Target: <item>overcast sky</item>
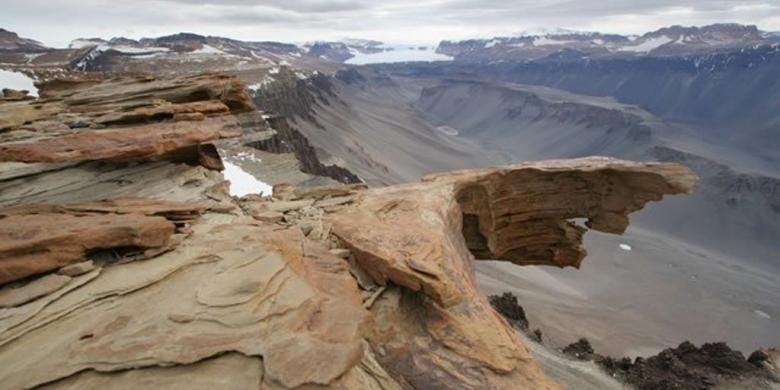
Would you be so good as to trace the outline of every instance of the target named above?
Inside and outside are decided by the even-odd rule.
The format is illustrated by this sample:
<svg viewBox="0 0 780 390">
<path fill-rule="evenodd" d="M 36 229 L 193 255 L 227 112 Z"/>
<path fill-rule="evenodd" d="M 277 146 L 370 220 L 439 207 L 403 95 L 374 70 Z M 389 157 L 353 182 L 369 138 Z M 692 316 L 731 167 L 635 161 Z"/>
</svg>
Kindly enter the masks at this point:
<svg viewBox="0 0 780 390">
<path fill-rule="evenodd" d="M 223 36 L 246 40 L 270 40 L 294 42 L 350 37 L 375 39 L 387 42 L 432 43 L 440 40 L 507 35 L 523 31 L 557 27 L 580 30 L 638 34 L 672 24 L 697 25 L 725 22 L 755 24 L 766 30 L 780 30 L 780 0 L 61 0 L 60 0 L 0 0 L 0 26 L 53 46 L 65 46 L 74 38 L 123 36 L 134 38 L 164 35 L 184 31 Z"/>
</svg>

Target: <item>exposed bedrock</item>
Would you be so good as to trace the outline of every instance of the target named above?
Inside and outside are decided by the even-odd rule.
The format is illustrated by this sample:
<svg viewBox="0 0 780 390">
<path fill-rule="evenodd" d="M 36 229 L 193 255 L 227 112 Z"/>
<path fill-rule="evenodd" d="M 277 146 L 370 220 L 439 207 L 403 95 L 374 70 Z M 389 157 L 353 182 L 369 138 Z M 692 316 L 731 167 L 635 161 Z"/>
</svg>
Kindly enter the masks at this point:
<svg viewBox="0 0 780 390">
<path fill-rule="evenodd" d="M 165 159 L 198 162 L 199 145 L 241 135 L 241 128 L 234 114 L 254 110 L 254 104 L 240 81 L 233 77 L 217 74 L 175 79 L 156 79 L 151 76 L 123 76 L 108 80 L 56 80 L 40 85 L 41 100 L 8 103 L 0 105 L 0 162 L 57 162 L 95 160 L 108 160 L 123 161 Z"/>
<path fill-rule="evenodd" d="M 230 198 L 223 177 L 211 170 L 222 164 L 209 139 L 187 139 L 188 134 L 160 132 L 168 126 L 182 126 L 195 132 L 202 125 L 219 138 L 222 127 L 210 124 L 236 121 L 234 114 L 252 108 L 234 79 L 219 74 L 166 80 L 138 77 L 44 85 L 40 100 L 0 103 L 0 121 L 8 126 L 0 131 L 0 146 L 10 162 L 0 163 L 0 285 L 0 381 L 4 388 L 158 388 L 369 389 L 559 389 L 532 358 L 516 331 L 492 308 L 475 283 L 472 260 L 495 257 L 522 265 L 577 266 L 583 257 L 582 229 L 569 221 L 581 217 L 594 229 L 620 234 L 626 228 L 628 214 L 665 195 L 691 191 L 695 178 L 686 168 L 675 164 L 645 164 L 602 158 L 537 162 L 505 167 L 437 174 L 416 183 L 369 190 L 360 185 L 305 189 L 276 184 L 273 197 Z M 106 134 L 119 134 L 121 147 L 105 140 Z"/>
<path fill-rule="evenodd" d="M 377 358 L 390 374 L 402 377 L 418 388 L 435 388 L 446 383 L 460 383 L 455 388 L 546 388 L 544 384 L 533 379 L 543 376 L 518 337 L 493 309 L 475 285 L 472 264 L 474 258 L 497 258 L 523 265 L 578 266 L 585 254 L 582 244 L 583 229 L 568 221 L 575 218 L 588 218 L 587 227 L 606 232 L 622 234 L 628 223 L 628 214 L 641 208 L 646 202 L 660 200 L 663 195 L 690 192 L 697 178 L 686 168 L 675 164 L 643 164 L 605 158 L 586 158 L 521 164 L 502 168 L 453 172 L 425 177 L 421 183 L 396 186 L 368 191 L 351 207 L 330 217 L 333 234 L 354 253 L 356 262 L 377 284 L 389 286 L 387 291 L 371 308 L 377 320 L 369 339 L 373 346 L 383 351 Z"/>
</svg>

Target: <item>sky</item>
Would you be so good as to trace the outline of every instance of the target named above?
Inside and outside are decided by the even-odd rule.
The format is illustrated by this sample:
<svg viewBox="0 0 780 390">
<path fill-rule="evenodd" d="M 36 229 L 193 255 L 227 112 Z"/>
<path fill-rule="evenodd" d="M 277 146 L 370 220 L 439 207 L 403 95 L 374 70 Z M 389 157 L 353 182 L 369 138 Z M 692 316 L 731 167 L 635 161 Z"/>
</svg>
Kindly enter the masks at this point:
<svg viewBox="0 0 780 390">
<path fill-rule="evenodd" d="M 75 38 L 123 36 L 133 38 L 161 36 L 183 31 L 255 41 L 266 40 L 297 42 L 351 38 L 373 39 L 393 43 L 434 43 L 444 39 L 452 40 L 513 35 L 521 32 L 556 28 L 629 34 L 639 34 L 669 25 L 700 25 L 731 22 L 756 25 L 763 30 L 780 32 L 780 0 L 386 0 L 66 0 L 0 0 L 0 27 L 56 47 L 64 47 Z"/>
</svg>

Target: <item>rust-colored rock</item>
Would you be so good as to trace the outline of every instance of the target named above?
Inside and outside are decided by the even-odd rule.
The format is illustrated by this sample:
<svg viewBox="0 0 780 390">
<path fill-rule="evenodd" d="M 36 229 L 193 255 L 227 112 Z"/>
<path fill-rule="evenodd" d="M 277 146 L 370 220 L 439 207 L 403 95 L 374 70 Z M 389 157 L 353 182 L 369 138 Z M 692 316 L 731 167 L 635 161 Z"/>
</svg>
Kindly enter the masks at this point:
<svg viewBox="0 0 780 390">
<path fill-rule="evenodd" d="M 120 129 L 89 132 L 80 132 L 59 137 L 31 142 L 0 145 L 0 161 L 33 162 L 60 162 L 78 160 L 150 160 L 156 157 L 166 157 L 172 153 L 188 148 L 196 147 L 202 143 L 241 135 L 241 129 L 234 116 L 223 116 L 222 117 L 208 118 L 201 121 L 165 122 Z"/>
<path fill-rule="evenodd" d="M 587 217 L 590 228 L 620 234 L 628 224 L 627 215 L 651 200 L 660 200 L 663 195 L 690 192 L 696 179 L 686 167 L 673 164 L 643 164 L 603 158 L 586 158 L 522 164 L 501 168 L 455 172 L 431 176 L 419 183 L 371 190 L 359 197 L 356 205 L 331 215 L 333 234 L 354 253 L 357 264 L 379 284 L 393 286 L 372 307 L 376 325 L 369 339 L 373 346 L 386 352 L 377 359 L 393 375 L 404 378 L 417 388 L 446 388 L 467 389 L 496 388 L 534 389 L 554 388 L 534 362 L 518 337 L 475 287 L 472 263 L 473 258 L 501 259 L 524 265 L 578 266 L 585 253 L 581 241 L 584 230 L 568 220 Z M 479 367 L 473 371 L 464 373 L 463 367 Z"/>
<path fill-rule="evenodd" d="M 356 283 L 349 274 L 347 263 L 331 254 L 320 244 L 306 240 L 299 232 L 291 229 L 281 230 L 258 226 L 247 218 L 234 218 L 206 222 L 195 226 L 192 236 L 173 250 L 152 259 L 106 267 L 98 277 L 92 273 L 75 278 L 68 286 L 82 284 L 68 293 L 39 299 L 47 300 L 40 309 L 24 306 L 0 319 L 0 377 L 7 388 L 30 388 L 46 384 L 57 388 L 59 379 L 86 381 L 95 373 L 121 373 L 133 369 L 149 369 L 145 384 L 187 385 L 199 367 L 196 363 L 236 351 L 246 358 L 257 358 L 257 364 L 214 373 L 225 378 L 222 387 L 286 389 L 325 386 L 332 388 L 361 390 L 400 389 L 376 363 L 362 336 L 369 314 L 362 306 Z M 246 384 L 238 377 L 247 374 L 262 382 Z M 180 367 L 171 371 L 159 369 L 170 366 Z"/>
<path fill-rule="evenodd" d="M 171 245 L 170 239 L 176 229 L 176 224 L 194 220 L 207 205 L 201 203 L 179 204 L 172 202 L 130 198 L 101 202 L 60 206 L 30 206 L 0 210 L 0 283 L 22 279 L 29 276 L 55 270 L 66 265 L 84 261 L 90 251 L 126 248 L 134 248 L 142 252 L 149 249 L 160 249 Z"/>
<path fill-rule="evenodd" d="M 42 100 L 36 101 L 0 104 L 0 162 L 56 162 L 98 160 L 139 160 L 170 159 L 204 163 L 210 167 L 219 166 L 199 153 L 199 145 L 221 139 L 241 136 L 242 130 L 234 114 L 254 110 L 254 105 L 243 84 L 235 77 L 217 74 L 160 80 L 147 76 L 123 77 L 97 82 L 91 79 L 83 82 L 69 82 L 55 81 L 42 84 L 40 90 Z"/>
<path fill-rule="evenodd" d="M 218 171 L 223 165 L 213 141 L 241 134 L 235 113 L 254 109 L 243 85 L 233 76 L 211 75 L 165 79 L 132 75 L 102 81 L 99 75 L 43 83 L 37 101 L 0 101 L 0 162 L 0 199 L 0 238 L 0 322 L 0 383 L 9 388 L 138 388 L 320 388 L 366 390 L 427 389 L 558 389 L 529 354 L 517 333 L 492 307 L 475 285 L 474 260 L 499 259 L 522 265 L 578 266 L 585 255 L 581 239 L 585 229 L 570 221 L 583 217 L 591 229 L 620 234 L 628 225 L 628 214 L 665 195 L 690 191 L 695 179 L 688 169 L 675 164 L 645 164 L 600 158 L 542 162 L 433 175 L 417 183 L 370 190 L 363 185 L 304 188 L 276 184 L 272 197 L 231 198 Z"/>
</svg>

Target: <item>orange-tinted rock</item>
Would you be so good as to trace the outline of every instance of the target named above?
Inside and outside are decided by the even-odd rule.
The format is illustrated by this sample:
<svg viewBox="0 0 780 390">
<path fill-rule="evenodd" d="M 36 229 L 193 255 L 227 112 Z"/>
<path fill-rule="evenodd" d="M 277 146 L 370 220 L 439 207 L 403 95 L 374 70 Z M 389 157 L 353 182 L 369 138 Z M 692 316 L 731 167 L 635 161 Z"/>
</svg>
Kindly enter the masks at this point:
<svg viewBox="0 0 780 390">
<path fill-rule="evenodd" d="M 55 162 L 97 160 L 135 160 L 168 159 L 192 162 L 205 162 L 206 166 L 219 167 L 211 160 L 204 161 L 203 154 L 198 152 L 199 145 L 221 139 L 241 136 L 242 130 L 234 114 L 254 110 L 254 105 L 243 84 L 235 77 L 217 74 L 168 79 L 157 79 L 148 76 L 122 77 L 98 82 L 92 78 L 82 81 L 54 81 L 41 84 L 40 93 L 44 99 L 38 101 L 0 104 L 0 141 L 0 162 Z"/>
<path fill-rule="evenodd" d="M 639 209 L 649 200 L 660 200 L 663 195 L 690 192 L 696 179 L 687 168 L 674 164 L 644 164 L 601 158 L 523 163 L 509 167 L 455 172 L 427 177 L 420 183 L 370 190 L 359 196 L 356 205 L 330 216 L 333 232 L 351 251 L 358 265 L 378 283 L 392 287 L 371 307 L 376 319 L 369 341 L 376 348 L 386 352 L 377 359 L 391 374 L 402 378 L 418 388 L 481 389 L 486 388 L 541 389 L 555 387 L 543 374 L 517 336 L 503 319 L 493 311 L 484 295 L 476 288 L 472 266 L 473 258 L 501 259 L 524 265 L 578 266 L 585 253 L 581 241 L 584 230 L 568 221 L 575 218 L 587 218 L 590 228 L 619 234 L 627 227 L 629 213 Z"/>
<path fill-rule="evenodd" d="M 202 143 L 241 135 L 241 129 L 235 117 L 231 116 L 222 116 L 194 122 L 165 122 L 125 128 L 118 130 L 107 130 L 91 132 L 81 132 L 56 138 L 40 140 L 29 143 L 17 143 L 0 145 L 0 161 L 31 162 L 60 162 L 78 160 L 146 160 L 158 157 L 163 158 L 172 153 L 190 147 L 196 147 Z"/>
<path fill-rule="evenodd" d="M 66 265 L 84 261 L 90 251 L 132 248 L 142 252 L 148 249 L 160 249 L 171 245 L 170 239 L 176 229 L 176 224 L 193 220 L 206 205 L 202 203 L 180 204 L 169 202 L 144 199 L 121 199 L 113 201 L 61 206 L 31 206 L 0 210 L 0 283 L 22 279 L 29 276 L 55 270 Z"/>
</svg>

